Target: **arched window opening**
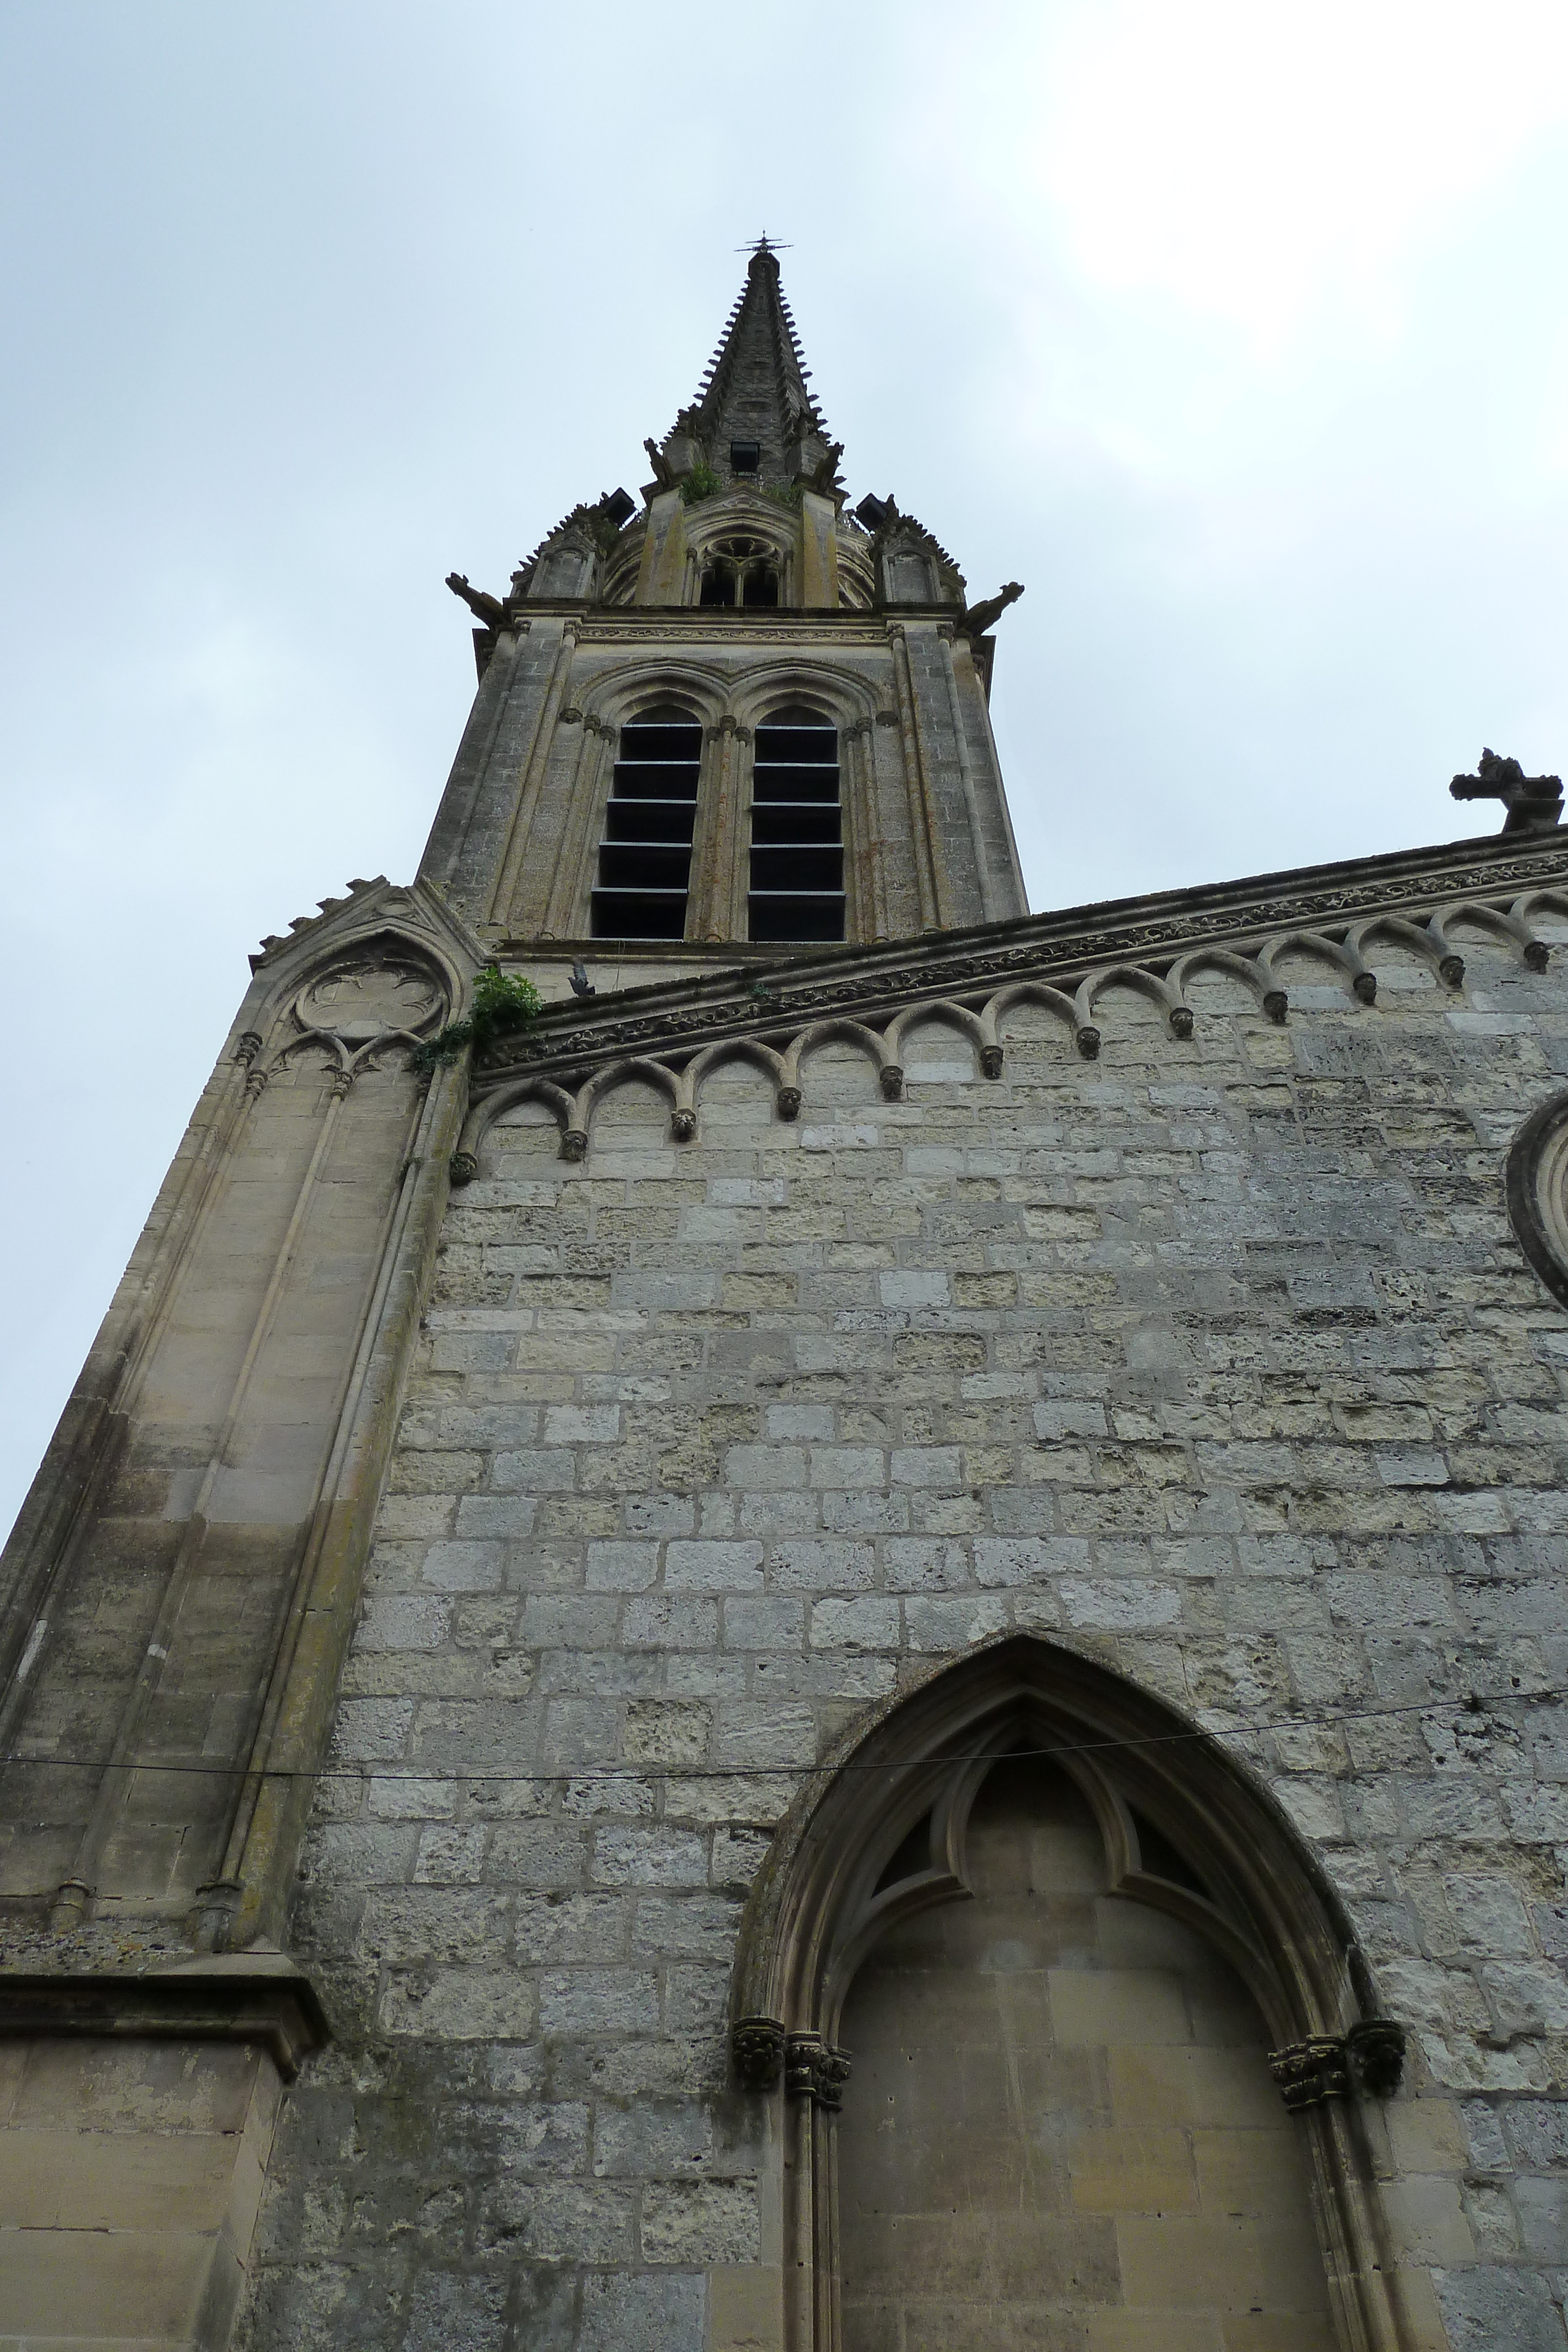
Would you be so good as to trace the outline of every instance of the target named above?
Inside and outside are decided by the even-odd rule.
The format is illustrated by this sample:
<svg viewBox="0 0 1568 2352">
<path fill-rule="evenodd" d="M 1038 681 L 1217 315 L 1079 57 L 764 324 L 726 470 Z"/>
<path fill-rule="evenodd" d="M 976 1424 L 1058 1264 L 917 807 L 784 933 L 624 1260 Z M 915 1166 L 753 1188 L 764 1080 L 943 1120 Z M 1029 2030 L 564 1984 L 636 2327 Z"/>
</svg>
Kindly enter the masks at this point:
<svg viewBox="0 0 1568 2352">
<path fill-rule="evenodd" d="M 780 600 L 780 573 L 776 551 L 763 540 L 738 536 L 720 542 L 705 556 L 699 586 L 699 603 L 706 607 L 747 607 L 753 609 L 777 609 Z"/>
<path fill-rule="evenodd" d="M 838 731 L 810 707 L 795 705 L 776 713 L 757 730 L 753 771 L 748 936 L 754 941 L 833 941 L 844 938 L 845 905 Z"/>
<path fill-rule="evenodd" d="M 1376 1980 L 1338 1895 L 1272 1796 L 1216 1740 L 1124 1676 L 1037 1636 L 984 1644 L 883 1714 L 831 1775 L 792 1804 L 750 1893 L 733 1972 L 731 2045 L 737 2081 L 777 2102 L 768 2123 L 787 2151 L 777 2206 L 789 2352 L 884 2352 L 892 2346 L 1283 2346 L 1303 2352 L 1405 2342 L 1404 2303 L 1364 2122 L 1347 2109 L 1398 2092 L 1406 2036 L 1378 2008 Z"/>
<path fill-rule="evenodd" d="M 591 929 L 595 938 L 678 940 L 684 937 L 701 755 L 701 725 L 678 705 L 661 703 L 622 728 L 599 856 L 598 880 L 591 895 Z"/>
<path fill-rule="evenodd" d="M 1116 2343 L 1220 2343 L 1239 2313 L 1259 2339 L 1333 2352 L 1326 2274 L 1313 2229 L 1306 2145 L 1269 2076 L 1267 2028 L 1240 1978 L 1195 1929 L 1164 1911 L 1110 1895 L 1101 1832 L 1084 1798 L 1059 1769 L 1023 1758 L 993 1767 L 973 1801 L 963 1841 L 969 1900 L 905 1916 L 873 1947 L 850 1987 L 839 2036 L 854 2061 L 838 2129 L 843 2352 L 877 2352 L 890 2345 L 1098 2342 L 1100 2327 Z"/>
</svg>

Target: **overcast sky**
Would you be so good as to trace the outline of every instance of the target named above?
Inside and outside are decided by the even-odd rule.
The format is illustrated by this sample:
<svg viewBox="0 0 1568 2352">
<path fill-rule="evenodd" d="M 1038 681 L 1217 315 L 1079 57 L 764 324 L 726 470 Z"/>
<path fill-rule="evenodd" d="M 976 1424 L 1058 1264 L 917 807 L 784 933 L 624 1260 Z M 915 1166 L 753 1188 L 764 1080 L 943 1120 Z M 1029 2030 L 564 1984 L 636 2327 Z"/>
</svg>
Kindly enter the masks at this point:
<svg viewBox="0 0 1568 2352">
<path fill-rule="evenodd" d="M 2 964 L 9 1033 L 0 1339 L 0 1527 L 19 1501 L 246 982 L 246 950 L 356 876 L 412 874 L 474 689 L 468 617 L 441 584 L 454 566 L 492 589 L 576 499 L 647 478 L 642 446 L 693 394 L 759 230 L 788 242 L 783 278 L 853 498 L 891 491 L 950 548 L 977 596 L 1016 576 L 1029 593 L 1001 622 L 994 716 L 1035 908 L 1495 831 L 1500 811 L 1457 808 L 1445 787 L 1489 743 L 1535 771 L 1568 768 L 1568 13 L 1561 2 L 1035 0 L 1022 6 L 874 0 L 742 9 L 418 0 L 8 0 L 0 14 L 0 257 L 10 359 L 0 382 L 5 492 L 0 765 L 7 843 Z"/>
</svg>

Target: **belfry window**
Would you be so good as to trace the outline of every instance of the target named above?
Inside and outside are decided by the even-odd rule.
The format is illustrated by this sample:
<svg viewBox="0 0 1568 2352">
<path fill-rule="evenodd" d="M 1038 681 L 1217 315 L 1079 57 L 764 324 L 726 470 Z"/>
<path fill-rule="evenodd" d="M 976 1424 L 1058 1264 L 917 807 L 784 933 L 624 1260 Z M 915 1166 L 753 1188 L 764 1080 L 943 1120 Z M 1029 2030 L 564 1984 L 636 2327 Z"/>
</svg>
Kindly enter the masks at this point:
<svg viewBox="0 0 1568 2352">
<path fill-rule="evenodd" d="M 704 607 L 732 607 L 741 605 L 753 609 L 776 609 L 780 602 L 780 577 L 777 553 L 764 540 L 739 537 L 719 542 L 704 556 L 698 599 Z"/>
<path fill-rule="evenodd" d="M 757 729 L 752 795 L 748 937 L 762 941 L 839 940 L 844 937 L 845 902 L 837 730 L 811 709 L 792 706 Z"/>
<path fill-rule="evenodd" d="M 754 440 L 733 440 L 730 445 L 730 464 L 732 472 L 738 476 L 755 476 L 760 471 L 760 444 Z"/>
<path fill-rule="evenodd" d="M 622 728 L 599 852 L 598 882 L 591 894 L 591 929 L 595 938 L 679 940 L 684 936 L 702 743 L 701 725 L 675 706 L 662 706 Z"/>
</svg>

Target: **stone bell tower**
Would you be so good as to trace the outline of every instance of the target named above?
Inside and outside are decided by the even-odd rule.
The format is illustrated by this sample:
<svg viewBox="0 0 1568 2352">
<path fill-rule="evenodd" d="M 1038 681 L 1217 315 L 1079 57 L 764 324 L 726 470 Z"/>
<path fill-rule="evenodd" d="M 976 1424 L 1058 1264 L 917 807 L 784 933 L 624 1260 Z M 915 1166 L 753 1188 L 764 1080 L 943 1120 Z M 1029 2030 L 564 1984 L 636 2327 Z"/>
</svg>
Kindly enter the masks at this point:
<svg viewBox="0 0 1568 2352">
<path fill-rule="evenodd" d="M 619 489 L 566 516 L 497 599 L 452 578 L 483 625 L 475 634 L 481 688 L 422 866 L 422 877 L 496 948 L 602 959 L 610 942 L 627 976 L 663 976 L 789 945 L 860 944 L 1023 915 L 1027 907 L 987 709 L 992 646 L 984 633 L 1018 588 L 971 607 L 958 570 L 934 536 L 887 498 L 846 512 L 836 444 L 810 392 L 773 250 L 762 242 L 697 396 L 649 453 L 653 472 L 640 512 Z"/>
<path fill-rule="evenodd" d="M 318 1990 L 284 1949 L 301 1834 L 329 1743 L 407 1366 L 430 1284 L 465 1107 L 465 1072 L 418 1052 L 464 1012 L 482 964 L 524 961 L 547 997 L 621 989 L 1024 914 L 1026 905 L 987 713 L 991 621 L 1016 590 L 972 608 L 953 560 L 888 498 L 851 514 L 767 242 L 762 243 L 698 396 L 657 446 L 641 509 L 621 490 L 567 515 L 497 598 L 451 579 L 476 613 L 479 688 L 417 877 L 407 888 L 366 880 L 263 944 L 232 1030 L 0 1563 L 0 2035 L 18 2087 L 0 2145 L 0 2336 L 221 2344 L 241 2295 L 280 2088 L 329 2031 Z"/>
</svg>

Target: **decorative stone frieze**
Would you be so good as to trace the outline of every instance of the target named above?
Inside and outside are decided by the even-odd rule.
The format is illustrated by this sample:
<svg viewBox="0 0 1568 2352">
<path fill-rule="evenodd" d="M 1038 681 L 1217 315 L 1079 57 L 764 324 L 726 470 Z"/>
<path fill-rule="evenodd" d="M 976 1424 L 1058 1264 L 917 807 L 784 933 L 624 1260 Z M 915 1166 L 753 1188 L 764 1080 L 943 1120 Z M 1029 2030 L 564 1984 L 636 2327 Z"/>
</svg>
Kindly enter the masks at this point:
<svg viewBox="0 0 1568 2352">
<path fill-rule="evenodd" d="M 1099 1058 L 1103 1008 L 1113 1010 L 1119 990 L 1155 1002 L 1176 1039 L 1194 1035 L 1194 1012 L 1184 992 L 1190 976 L 1212 969 L 1241 981 L 1270 1021 L 1283 1024 L 1290 1005 L 1274 967 L 1287 952 L 1315 957 L 1354 1004 L 1375 1006 L 1376 980 L 1364 951 L 1380 939 L 1419 956 L 1446 988 L 1461 985 L 1464 967 L 1444 928 L 1462 918 L 1494 932 L 1536 968 L 1550 950 L 1530 926 L 1537 906 L 1568 911 L 1568 854 L 1548 841 L 1529 852 L 1488 856 L 1463 844 L 1464 857 L 1391 858 L 1381 900 L 1356 885 L 1328 887 L 1345 869 L 1320 868 L 1297 891 L 1254 903 L 1251 885 L 1203 895 L 1138 959 L 1087 968 L 1056 949 L 1130 944 L 1121 929 L 1075 929 L 1072 918 L 1040 918 L 894 950 L 869 949 L 794 961 L 756 980 L 737 975 L 622 993 L 601 1006 L 554 1008 L 474 1073 L 462 1150 L 472 1158 L 495 1115 L 531 1093 L 553 1104 L 563 1128 L 562 1157 L 585 1152 L 596 1101 L 631 1078 L 653 1084 L 671 1099 L 674 1140 L 695 1139 L 704 1076 L 727 1059 L 748 1058 L 774 1075 L 778 1117 L 791 1121 L 802 1107 L 801 1066 L 818 1044 L 831 1036 L 857 1043 L 874 1063 L 884 1098 L 903 1098 L 902 1039 L 917 1021 L 944 1018 L 969 1035 L 985 1077 L 999 1078 L 1005 1061 L 1002 1023 L 1013 1004 L 1028 1000 L 1058 1012 L 1082 1059 Z M 1233 917 L 1266 912 L 1281 926 L 1260 935 L 1223 919 L 1228 901 Z M 1355 919 L 1322 921 L 1331 901 Z"/>
</svg>

